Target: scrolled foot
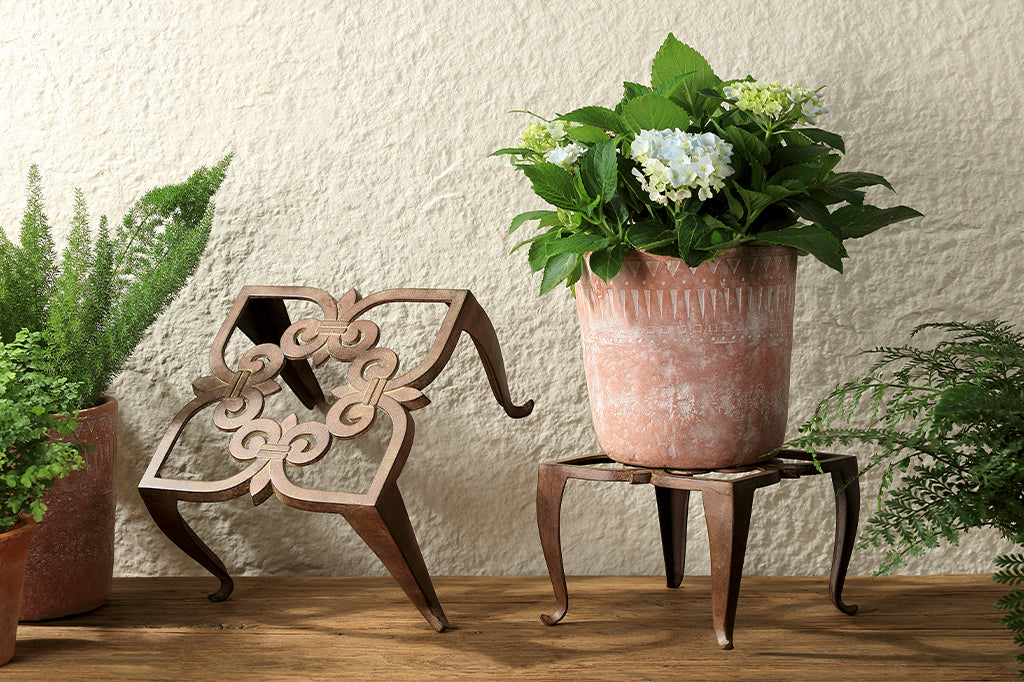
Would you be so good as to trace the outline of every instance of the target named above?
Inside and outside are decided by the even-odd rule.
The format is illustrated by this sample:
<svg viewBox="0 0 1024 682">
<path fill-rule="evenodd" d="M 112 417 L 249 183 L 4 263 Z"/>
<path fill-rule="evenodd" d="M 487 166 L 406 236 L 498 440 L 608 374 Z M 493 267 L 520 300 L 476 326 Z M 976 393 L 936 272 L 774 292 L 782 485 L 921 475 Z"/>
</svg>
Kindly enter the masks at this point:
<svg viewBox="0 0 1024 682">
<path fill-rule="evenodd" d="M 839 596 L 832 596 L 832 602 L 837 609 L 843 613 L 851 616 L 857 613 L 858 609 L 858 606 L 854 604 L 845 604 Z"/>
<path fill-rule="evenodd" d="M 541 620 L 545 625 L 552 626 L 557 624 L 563 619 L 567 612 L 567 605 L 561 605 L 552 615 L 544 614 L 541 615 Z"/>
<path fill-rule="evenodd" d="M 534 407 L 534 401 L 531 399 L 526 401 L 523 405 L 517 406 L 511 403 L 503 406 L 508 416 L 515 419 L 523 418 L 530 415 Z"/>
<path fill-rule="evenodd" d="M 208 595 L 208 599 L 212 602 L 220 602 L 225 600 L 232 594 L 234 585 L 233 581 L 228 575 L 223 577 L 220 577 L 221 583 L 220 587 L 213 593 Z"/>
</svg>

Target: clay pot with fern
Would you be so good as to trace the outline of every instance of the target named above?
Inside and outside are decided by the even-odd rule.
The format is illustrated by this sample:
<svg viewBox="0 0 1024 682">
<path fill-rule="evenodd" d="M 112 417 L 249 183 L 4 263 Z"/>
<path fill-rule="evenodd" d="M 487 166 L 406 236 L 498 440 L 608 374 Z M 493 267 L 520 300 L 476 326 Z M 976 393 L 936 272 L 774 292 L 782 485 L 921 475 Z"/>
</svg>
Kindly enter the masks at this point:
<svg viewBox="0 0 1024 682">
<path fill-rule="evenodd" d="M 81 465 L 83 446 L 63 439 L 77 427 L 75 418 L 55 415 L 72 413 L 79 400 L 78 385 L 56 375 L 41 333 L 22 330 L 11 340 L 0 343 L 0 665 L 7 663 L 13 656 L 23 588 L 23 580 L 30 546 L 46 507 L 45 495 L 56 481 Z"/>
<path fill-rule="evenodd" d="M 103 605 L 109 593 L 113 568 L 117 402 L 105 393 L 150 326 L 178 294 L 197 268 L 209 237 L 214 214 L 212 198 L 224 180 L 231 155 L 211 168 L 200 168 L 184 182 L 151 190 L 134 203 L 121 222 L 112 228 L 104 215 L 92 229 L 83 193 L 76 190 L 74 214 L 60 258 L 45 212 L 40 171 L 33 165 L 28 175 L 28 199 L 17 242 L 0 232 L 0 343 L 11 343 L 23 330 L 37 334 L 47 349 L 48 375 L 77 387 L 77 397 L 64 414 L 75 418 L 78 430 L 58 435 L 84 449 L 84 466 L 58 482 L 50 493 L 48 515 L 41 521 L 29 553 L 21 620 L 40 620 L 83 612 Z"/>
<path fill-rule="evenodd" d="M 1024 647 L 1024 400 L 1024 336 L 1005 322 L 989 321 L 978 323 L 936 323 L 919 326 L 912 334 L 942 334 L 934 346 L 923 348 L 912 345 L 871 349 L 877 360 L 866 375 L 838 387 L 822 401 L 790 446 L 809 449 L 855 444 L 869 447 L 871 453 L 862 463 L 862 472 L 881 471 L 881 486 L 878 505 L 861 537 L 861 546 L 887 549 L 876 574 L 886 574 L 943 542 L 956 546 L 961 536 L 972 529 L 991 528 L 1022 550 L 994 556 L 994 580 L 1013 588 L 994 605 L 1005 612 L 1001 621 L 1012 632 L 1016 645 Z M 1017 654 L 1016 661 L 1024 665 L 1024 653 Z"/>
</svg>

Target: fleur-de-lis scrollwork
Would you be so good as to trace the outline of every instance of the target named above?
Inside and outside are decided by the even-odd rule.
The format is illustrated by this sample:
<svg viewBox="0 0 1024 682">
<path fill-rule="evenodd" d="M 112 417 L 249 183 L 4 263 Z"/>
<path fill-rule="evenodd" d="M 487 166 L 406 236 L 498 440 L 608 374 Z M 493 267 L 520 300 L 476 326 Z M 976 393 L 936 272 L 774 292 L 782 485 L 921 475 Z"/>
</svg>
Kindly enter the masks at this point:
<svg viewBox="0 0 1024 682">
<path fill-rule="evenodd" d="M 298 321 L 289 326 L 282 336 L 280 346 L 286 356 L 293 359 L 302 359 L 311 358 L 315 367 L 320 367 L 331 357 L 343 362 L 353 361 L 361 352 L 374 347 L 379 339 L 380 329 L 373 321 L 362 319 L 352 321 L 346 312 L 359 299 L 355 290 L 350 290 L 338 302 L 338 312 L 335 319 L 306 318 Z"/>
<path fill-rule="evenodd" d="M 241 357 L 236 371 L 225 377 L 214 374 L 195 380 L 192 385 L 197 396 L 207 402 L 220 399 L 213 416 L 214 424 L 223 431 L 233 431 L 261 415 L 264 408 L 264 398 L 280 391 L 280 386 L 274 379 L 280 372 L 286 360 L 278 345 L 262 344 L 252 348 Z"/>
<path fill-rule="evenodd" d="M 263 461 L 264 465 L 250 480 L 250 493 L 255 505 L 260 504 L 271 496 L 274 470 L 273 462 L 279 461 L 298 466 L 306 466 L 320 459 L 328 450 L 332 441 L 332 437 L 326 426 L 319 422 L 300 422 L 293 412 L 281 424 L 271 419 L 255 419 L 236 432 L 230 440 L 229 449 L 231 456 L 240 461 Z"/>
<path fill-rule="evenodd" d="M 431 401 L 419 390 L 409 386 L 395 384 L 393 380 L 399 364 L 397 355 L 388 348 L 375 348 L 360 355 L 348 368 L 348 384 L 334 389 L 331 393 L 338 399 L 328 413 L 326 420 L 327 426 L 332 434 L 340 438 L 352 438 L 369 428 L 372 424 L 378 408 L 395 415 L 403 406 L 410 411 L 426 406 Z"/>
</svg>

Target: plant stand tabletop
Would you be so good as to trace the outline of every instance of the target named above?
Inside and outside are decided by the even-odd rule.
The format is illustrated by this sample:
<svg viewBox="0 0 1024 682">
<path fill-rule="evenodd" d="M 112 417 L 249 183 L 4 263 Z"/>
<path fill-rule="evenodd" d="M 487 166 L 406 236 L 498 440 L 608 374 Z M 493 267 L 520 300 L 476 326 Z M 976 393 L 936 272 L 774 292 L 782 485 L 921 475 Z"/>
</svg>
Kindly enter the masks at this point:
<svg viewBox="0 0 1024 682">
<path fill-rule="evenodd" d="M 818 454 L 820 470 L 815 467 L 812 456 L 806 452 L 785 450 L 773 458 L 744 469 L 693 470 L 651 469 L 618 464 L 606 456 L 597 454 L 544 463 L 538 467 L 537 516 L 542 545 L 557 604 L 555 614 L 540 616 L 545 625 L 554 625 L 563 619 L 569 608 L 560 537 L 560 512 L 566 481 L 572 479 L 654 485 L 658 511 L 668 588 L 677 588 L 683 580 L 689 495 L 692 491 L 701 492 L 709 536 L 713 622 L 719 645 L 724 649 L 733 649 L 733 631 L 754 495 L 757 489 L 777 484 L 785 480 L 826 473 L 831 474 L 836 497 L 836 530 L 828 594 L 836 608 L 850 616 L 856 612 L 857 606 L 844 604 L 841 596 L 857 531 L 860 492 L 856 458 L 850 455 Z"/>
</svg>

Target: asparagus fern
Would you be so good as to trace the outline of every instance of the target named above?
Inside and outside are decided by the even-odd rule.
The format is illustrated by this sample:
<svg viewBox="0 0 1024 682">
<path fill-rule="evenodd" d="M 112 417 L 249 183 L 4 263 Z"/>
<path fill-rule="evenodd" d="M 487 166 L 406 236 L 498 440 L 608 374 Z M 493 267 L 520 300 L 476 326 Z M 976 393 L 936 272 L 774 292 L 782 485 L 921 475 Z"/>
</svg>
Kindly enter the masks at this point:
<svg viewBox="0 0 1024 682">
<path fill-rule="evenodd" d="M 53 354 L 54 372 L 82 386 L 81 408 L 95 406 L 144 334 L 195 272 L 207 243 L 214 213 L 212 198 L 223 181 L 231 158 L 230 154 L 213 168 L 200 168 L 183 183 L 154 189 L 137 201 L 117 228 L 111 231 L 105 216 L 100 218 L 95 241 L 91 238 L 86 202 L 81 192 L 76 190 L 75 209 L 67 244 L 58 267 L 50 228 L 44 211 L 42 185 L 37 166 L 29 171 L 28 202 L 17 245 L 0 233 L 0 340 L 11 341 L 22 328 L 43 333 Z"/>
</svg>

